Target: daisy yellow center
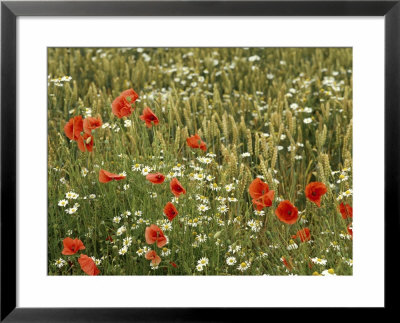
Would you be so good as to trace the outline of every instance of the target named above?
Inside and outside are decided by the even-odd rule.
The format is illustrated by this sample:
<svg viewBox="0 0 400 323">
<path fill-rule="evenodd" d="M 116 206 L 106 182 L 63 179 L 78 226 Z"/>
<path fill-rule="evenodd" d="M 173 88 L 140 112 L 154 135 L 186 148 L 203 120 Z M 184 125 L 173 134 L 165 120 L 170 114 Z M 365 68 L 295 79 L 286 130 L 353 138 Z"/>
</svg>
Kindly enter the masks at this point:
<svg viewBox="0 0 400 323">
<path fill-rule="evenodd" d="M 243 262 L 239 265 L 243 268 L 247 267 L 246 266 L 246 263 L 244 262 Z"/>
<path fill-rule="evenodd" d="M 348 190 L 344 193 L 349 194 L 351 193 L 350 190 Z"/>
<path fill-rule="evenodd" d="M 345 178 L 346 177 L 342 174 L 338 177 L 341 179 Z"/>
<path fill-rule="evenodd" d="M 328 270 L 329 275 L 330 274 L 334 274 L 334 270 L 332 268 Z"/>
</svg>

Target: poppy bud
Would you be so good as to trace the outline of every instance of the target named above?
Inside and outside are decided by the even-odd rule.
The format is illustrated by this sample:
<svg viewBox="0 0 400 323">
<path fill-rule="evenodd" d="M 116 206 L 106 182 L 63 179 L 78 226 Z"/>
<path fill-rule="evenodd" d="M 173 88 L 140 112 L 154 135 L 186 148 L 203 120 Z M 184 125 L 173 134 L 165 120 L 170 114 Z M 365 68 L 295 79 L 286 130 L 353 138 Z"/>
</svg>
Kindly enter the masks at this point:
<svg viewBox="0 0 400 323">
<path fill-rule="evenodd" d="M 219 231 L 215 233 L 214 237 L 215 239 L 219 237 L 221 235 L 221 231 Z"/>
</svg>

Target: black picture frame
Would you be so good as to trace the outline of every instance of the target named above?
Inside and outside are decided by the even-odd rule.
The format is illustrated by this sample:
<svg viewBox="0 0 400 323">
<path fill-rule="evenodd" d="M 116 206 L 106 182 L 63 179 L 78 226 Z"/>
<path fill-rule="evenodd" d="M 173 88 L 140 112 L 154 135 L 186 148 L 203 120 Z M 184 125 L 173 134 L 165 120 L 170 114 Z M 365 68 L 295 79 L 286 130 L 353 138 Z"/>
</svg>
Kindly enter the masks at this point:
<svg viewBox="0 0 400 323">
<path fill-rule="evenodd" d="M 399 235 L 400 220 L 399 216 L 400 142 L 400 1 L 267 1 L 260 1 L 113 1 L 67 2 L 48 1 L 44 2 L 32 1 L 5 1 L 1 3 L 1 242 L 0 260 L 1 266 L 1 321 L 10 322 L 75 322 L 180 321 L 236 321 L 244 313 L 248 320 L 264 315 L 266 309 L 222 308 L 179 308 L 179 304 L 174 308 L 65 308 L 17 308 L 16 274 L 17 270 L 16 255 L 16 175 L 16 136 L 17 132 L 16 115 L 16 43 L 17 39 L 16 20 L 18 16 L 384 16 L 385 22 L 385 176 L 385 207 L 385 310 L 394 309 L 394 296 L 390 296 L 398 284 L 395 261 L 398 251 L 396 239 Z M 371 182 L 371 190 L 384 189 L 375 187 Z M 281 312 L 288 309 L 274 309 Z M 325 311 L 324 317 L 330 315 Z"/>
</svg>

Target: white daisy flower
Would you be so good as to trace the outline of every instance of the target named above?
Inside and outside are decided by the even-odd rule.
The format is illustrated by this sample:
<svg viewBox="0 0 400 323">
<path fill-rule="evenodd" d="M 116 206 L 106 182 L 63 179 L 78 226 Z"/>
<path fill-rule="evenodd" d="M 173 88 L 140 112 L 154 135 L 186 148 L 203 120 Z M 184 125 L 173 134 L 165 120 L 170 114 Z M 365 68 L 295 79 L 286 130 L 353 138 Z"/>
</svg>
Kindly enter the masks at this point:
<svg viewBox="0 0 400 323">
<path fill-rule="evenodd" d="M 229 208 L 225 205 L 221 205 L 218 207 L 218 211 L 224 214 L 224 213 L 228 212 Z"/>
<path fill-rule="evenodd" d="M 245 261 L 241 263 L 240 263 L 238 267 L 236 268 L 242 272 L 246 271 L 250 266 L 250 262 L 249 261 Z"/>
<path fill-rule="evenodd" d="M 197 265 L 196 266 L 196 270 L 200 272 L 203 271 L 203 266 L 199 264 Z"/>
<path fill-rule="evenodd" d="M 163 247 L 161 253 L 162 256 L 167 256 L 171 254 L 171 250 L 166 247 Z"/>
<path fill-rule="evenodd" d="M 61 199 L 58 203 L 58 206 L 65 207 L 68 203 L 68 201 L 64 199 L 62 201 Z"/>
<path fill-rule="evenodd" d="M 226 260 L 226 262 L 229 266 L 233 266 L 236 262 L 236 258 L 231 256 L 232 257 L 228 257 Z"/>
<path fill-rule="evenodd" d="M 200 204 L 198 207 L 198 211 L 203 212 L 207 211 L 209 208 L 208 206 L 204 204 Z"/>
<path fill-rule="evenodd" d="M 140 164 L 134 164 L 131 169 L 133 170 L 131 171 L 141 171 L 141 169 L 142 165 Z"/>
<path fill-rule="evenodd" d="M 66 193 L 66 198 L 69 199 L 76 199 L 80 196 L 78 194 L 72 191 Z"/>
<path fill-rule="evenodd" d="M 88 169 L 83 167 L 81 170 L 81 173 L 83 177 L 86 177 L 89 171 L 88 170 Z"/>
<path fill-rule="evenodd" d="M 55 261 L 54 265 L 58 267 L 58 268 L 62 268 L 65 264 L 66 266 L 66 261 L 61 258 L 59 258 L 59 259 Z"/>
<path fill-rule="evenodd" d="M 217 183 L 213 183 L 208 186 L 214 191 L 218 191 L 222 188 L 218 186 Z"/>
<path fill-rule="evenodd" d="M 122 227 L 118 228 L 116 235 L 119 236 L 123 234 L 125 231 L 126 233 L 126 227 L 124 226 L 120 226 Z"/>
<path fill-rule="evenodd" d="M 314 257 L 316 258 L 311 258 L 311 261 L 315 264 L 321 265 L 324 266 L 326 265 L 327 261 L 326 259 L 322 258 Z"/>
<path fill-rule="evenodd" d="M 202 258 L 198 260 L 198 264 L 204 266 L 208 265 L 209 261 L 209 259 L 205 257 L 202 257 Z"/>
<path fill-rule="evenodd" d="M 74 207 L 68 209 L 65 211 L 69 214 L 75 214 L 76 213 L 78 209 Z"/>
<path fill-rule="evenodd" d="M 128 248 L 129 247 L 125 246 L 119 250 L 119 254 L 121 255 L 125 255 L 127 253 L 128 249 Z"/>
<path fill-rule="evenodd" d="M 131 237 L 127 237 L 123 239 L 123 244 L 126 248 L 127 247 L 131 246 L 132 242 L 132 238 Z"/>
<path fill-rule="evenodd" d="M 336 275 L 333 269 L 332 268 L 322 271 L 322 276 L 336 276 Z"/>
</svg>

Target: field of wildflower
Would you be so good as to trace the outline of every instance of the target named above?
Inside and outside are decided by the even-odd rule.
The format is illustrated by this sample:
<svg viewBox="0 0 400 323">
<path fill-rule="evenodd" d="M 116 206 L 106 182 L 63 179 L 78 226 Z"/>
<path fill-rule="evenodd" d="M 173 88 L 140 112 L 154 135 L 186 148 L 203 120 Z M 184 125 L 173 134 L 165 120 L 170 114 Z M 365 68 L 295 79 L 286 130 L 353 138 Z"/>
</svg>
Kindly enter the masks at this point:
<svg viewBox="0 0 400 323">
<path fill-rule="evenodd" d="M 48 275 L 352 275 L 352 48 L 48 48 Z"/>
</svg>

